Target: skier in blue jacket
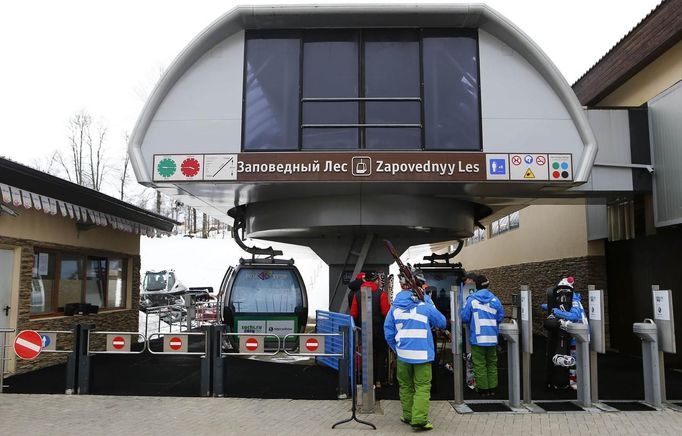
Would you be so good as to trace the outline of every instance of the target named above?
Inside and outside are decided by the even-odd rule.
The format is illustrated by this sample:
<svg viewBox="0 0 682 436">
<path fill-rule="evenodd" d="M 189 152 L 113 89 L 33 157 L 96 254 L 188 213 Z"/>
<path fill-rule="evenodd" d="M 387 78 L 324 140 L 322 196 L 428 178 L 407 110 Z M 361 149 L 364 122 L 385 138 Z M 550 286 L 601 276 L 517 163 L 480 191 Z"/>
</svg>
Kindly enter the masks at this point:
<svg viewBox="0 0 682 436">
<path fill-rule="evenodd" d="M 428 295 L 424 295 L 424 301 L 420 301 L 409 287 L 403 277 L 399 275 L 402 290 L 396 295 L 384 323 L 384 330 L 385 338 L 389 346 L 397 354 L 397 376 L 399 384 L 399 392 L 403 413 L 400 421 L 411 425 L 416 430 L 432 430 L 433 426 L 428 419 L 432 372 L 431 362 L 435 359 L 435 351 L 431 328 L 437 328 L 441 329 L 446 327 L 446 320 L 443 314 L 438 311 Z M 416 273 L 415 277 L 418 285 L 426 287 L 424 277 Z"/>
<path fill-rule="evenodd" d="M 552 309 L 552 314 L 562 323 L 566 321 L 576 323 L 588 323 L 584 308 L 581 303 L 581 295 L 573 290 L 572 302 L 570 310 L 566 311 L 556 307 Z M 569 344 L 569 354 L 565 355 L 557 354 L 552 357 L 552 363 L 556 366 L 561 366 L 570 368 L 568 372 L 569 385 L 573 390 L 577 389 L 577 374 L 574 365 L 577 357 L 576 346 L 576 340 L 571 338 Z M 573 289 L 575 279 L 570 276 L 564 278 L 559 282 L 558 286 L 567 286 Z M 547 304 L 543 303 L 540 308 L 547 311 Z"/>
<path fill-rule="evenodd" d="M 469 323 L 469 338 L 477 390 L 483 396 L 494 396 L 498 383 L 497 360 L 498 326 L 504 317 L 504 310 L 498 298 L 489 290 L 489 280 L 481 274 L 476 280 L 477 291 L 469 296 L 461 312 L 462 323 Z"/>
</svg>

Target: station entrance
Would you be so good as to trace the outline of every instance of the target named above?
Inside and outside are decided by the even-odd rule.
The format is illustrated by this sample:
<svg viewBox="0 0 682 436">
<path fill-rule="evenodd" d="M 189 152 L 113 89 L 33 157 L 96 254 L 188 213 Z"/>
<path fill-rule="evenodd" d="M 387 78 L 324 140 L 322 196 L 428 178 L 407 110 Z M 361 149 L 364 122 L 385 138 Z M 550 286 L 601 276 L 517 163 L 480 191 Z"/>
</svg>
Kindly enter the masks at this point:
<svg viewBox="0 0 682 436">
<path fill-rule="evenodd" d="M 391 239 L 401 254 L 411 246 L 459 241 L 458 248 L 498 235 L 511 228 L 511 216 L 528 205 L 602 205 L 646 190 L 651 165 L 632 163 L 645 146 L 636 142 L 648 134 L 628 111 L 586 111 L 551 61 L 517 28 L 489 8 L 479 5 L 462 8 L 445 6 L 344 8 L 237 8 L 221 18 L 192 42 L 171 66 L 143 110 L 130 140 L 130 154 L 139 182 L 230 223 L 247 238 L 309 246 L 329 267 L 329 289 L 307 289 L 327 294 L 331 313 L 346 317 L 347 281 L 368 270 L 387 272 L 392 259 L 381 243 Z M 572 297 L 548 299 L 541 272 L 533 282 L 515 277 L 500 290 L 507 318 L 500 326 L 498 402 L 482 398 L 467 382 L 467 336 L 458 317 L 470 290 L 461 283 L 466 267 L 435 256 L 418 266 L 426 276 L 434 305 L 451 320 L 447 333 L 437 335 L 432 398 L 450 400 L 460 413 L 491 410 L 518 412 L 663 407 L 668 398 L 682 398 L 679 376 L 665 367 L 665 354 L 675 354 L 674 314 L 670 292 L 652 289 L 650 319 L 606 324 L 604 289 L 590 289 L 589 266 L 580 289 L 588 322 L 547 322 L 556 307 L 566 312 Z M 271 292 L 248 312 L 243 297 L 227 292 L 218 309 L 226 331 L 208 333 L 188 332 L 186 340 L 172 334 L 154 335 L 151 340 L 200 354 L 167 357 L 181 368 L 136 378 L 136 386 L 153 386 L 145 381 L 177 378 L 179 383 L 163 382 L 165 393 L 189 382 L 193 395 L 206 393 L 205 381 L 222 375 L 224 395 L 278 395 L 295 399 L 300 391 L 315 398 L 337 398 L 346 389 L 355 397 L 359 383 L 365 400 L 399 398 L 394 377 L 380 387 L 372 385 L 368 340 L 342 354 L 351 366 L 290 365 L 222 355 L 224 341 L 233 349 L 249 348 L 253 356 L 301 351 L 295 337 L 305 331 L 305 288 L 287 295 Z M 575 341 L 576 390 L 546 378 Z M 641 353 L 619 353 L 606 348 L 608 327 L 641 343 Z M 136 368 L 168 368 L 158 355 L 137 345 L 130 353 L 140 360 Z M 122 385 L 93 374 L 91 392 L 111 392 Z M 575 239 L 561 214 L 552 222 L 563 243 Z M 607 156 L 632 156 L 631 162 L 596 162 L 599 136 Z M 93 367 L 130 357 L 106 353 L 92 357 Z M 261 267 L 253 274 L 260 281 L 285 264 L 271 260 L 270 268 Z M 261 304 L 283 320 L 258 319 Z M 213 351 L 204 351 L 189 338 L 202 335 Z M 126 343 L 120 332 L 102 332 L 117 344 Z M 632 134 L 632 142 L 611 140 L 615 132 Z M 634 305 L 612 300 L 612 314 Z M 224 364 L 206 367 L 207 352 Z M 290 330 L 286 335 L 269 336 L 270 327 Z M 517 243 L 511 250 L 527 255 L 526 247 Z M 224 283 L 231 289 L 238 280 L 238 273 Z M 352 378 L 361 366 L 362 384 Z M 550 312 L 540 312 L 539 304 L 546 303 Z M 365 325 L 373 313 L 363 312 Z"/>
</svg>

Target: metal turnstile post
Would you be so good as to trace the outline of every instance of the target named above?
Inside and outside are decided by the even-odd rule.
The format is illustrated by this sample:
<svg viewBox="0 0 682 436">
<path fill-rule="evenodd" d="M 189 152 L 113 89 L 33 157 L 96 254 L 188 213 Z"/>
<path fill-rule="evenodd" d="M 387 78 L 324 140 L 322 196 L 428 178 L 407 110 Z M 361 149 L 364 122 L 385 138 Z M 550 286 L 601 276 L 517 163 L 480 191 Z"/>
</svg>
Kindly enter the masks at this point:
<svg viewBox="0 0 682 436">
<path fill-rule="evenodd" d="M 368 287 L 362 287 L 360 294 L 362 305 L 361 321 L 362 353 L 362 394 L 361 413 L 374 413 L 375 405 L 374 375 L 373 372 L 373 343 L 372 320 L 372 290 Z"/>
<path fill-rule="evenodd" d="M 453 359 L 453 377 L 454 395 L 453 406 L 458 413 L 472 413 L 473 411 L 464 403 L 463 392 L 463 339 L 462 334 L 461 311 L 462 302 L 461 298 L 462 292 L 460 286 L 452 286 L 450 294 L 451 320 L 451 336 Z"/>
<path fill-rule="evenodd" d="M 563 328 L 576 340 L 576 361 L 577 383 L 577 404 L 584 408 L 588 408 L 592 407 L 590 384 L 589 349 L 589 325 L 581 323 L 572 323 L 568 322 Z"/>
<path fill-rule="evenodd" d="M 658 336 L 656 324 L 650 319 L 645 319 L 644 322 L 633 324 L 633 332 L 642 340 L 642 352 L 643 370 L 645 393 L 645 402 L 654 407 L 661 407 L 662 403 L 660 375 L 659 363 Z"/>
<path fill-rule="evenodd" d="M 522 363 L 521 367 L 522 373 L 522 389 L 523 405 L 531 411 L 541 413 L 545 411 L 532 403 L 531 394 L 531 356 L 533 352 L 533 328 L 532 305 L 532 295 L 528 285 L 521 285 L 519 294 L 520 306 L 520 315 L 521 319 L 520 326 L 520 334 L 522 357 Z"/>
<path fill-rule="evenodd" d="M 508 371 L 509 407 L 513 409 L 517 409 L 521 408 L 520 382 L 519 353 L 519 329 L 516 320 L 512 319 L 511 323 L 503 323 L 499 325 L 499 330 L 500 334 L 507 342 L 507 349 Z"/>
</svg>

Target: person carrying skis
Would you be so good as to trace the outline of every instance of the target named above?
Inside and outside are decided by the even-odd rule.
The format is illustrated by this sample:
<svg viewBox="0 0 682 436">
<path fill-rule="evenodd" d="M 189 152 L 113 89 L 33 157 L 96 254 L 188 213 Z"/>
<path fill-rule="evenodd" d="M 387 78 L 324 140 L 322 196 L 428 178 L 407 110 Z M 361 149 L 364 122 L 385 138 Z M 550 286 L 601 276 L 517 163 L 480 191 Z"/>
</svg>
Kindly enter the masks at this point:
<svg viewBox="0 0 682 436">
<path fill-rule="evenodd" d="M 424 301 L 420 300 L 402 275 L 398 275 L 402 289 L 396 296 L 384 323 L 385 338 L 389 346 L 397 354 L 397 374 L 402 411 L 401 421 L 412 426 L 414 430 L 430 430 L 434 427 L 428 419 L 432 372 L 431 362 L 436 358 L 431 328 L 446 328 L 446 319 L 436 308 L 428 295 L 424 295 Z M 425 284 L 424 277 L 417 274 L 415 279 L 419 287 Z"/>
<path fill-rule="evenodd" d="M 489 280 L 483 275 L 479 275 L 476 280 L 476 287 L 477 291 L 469 296 L 461 312 L 462 323 L 469 323 L 469 337 L 477 390 L 483 396 L 494 396 L 498 383 L 497 360 L 498 326 L 504 317 L 504 310 L 499 300 L 489 289 Z"/>
</svg>

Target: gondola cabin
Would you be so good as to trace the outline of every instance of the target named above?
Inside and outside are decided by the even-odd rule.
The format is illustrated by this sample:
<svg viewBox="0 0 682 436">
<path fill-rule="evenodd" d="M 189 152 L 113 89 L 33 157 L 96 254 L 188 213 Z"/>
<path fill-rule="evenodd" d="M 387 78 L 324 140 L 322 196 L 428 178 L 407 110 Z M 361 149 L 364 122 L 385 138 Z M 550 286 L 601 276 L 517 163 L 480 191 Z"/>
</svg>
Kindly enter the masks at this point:
<svg viewBox="0 0 682 436">
<path fill-rule="evenodd" d="M 300 273 L 291 260 L 255 259 L 240 259 L 240 264 L 235 268 L 228 269 L 221 286 L 222 312 L 223 322 L 227 327 L 228 332 L 241 333 L 266 333 L 283 337 L 288 334 L 304 332 L 308 316 L 308 302 L 306 288 Z"/>
<path fill-rule="evenodd" d="M 414 267 L 422 272 L 428 285 L 427 290 L 438 310 L 449 320 L 450 315 L 450 292 L 453 286 L 459 288 L 463 280 L 465 272 L 460 263 L 451 264 L 447 263 L 435 263 L 418 264 Z M 459 298 L 466 299 L 466 295 Z"/>
</svg>

